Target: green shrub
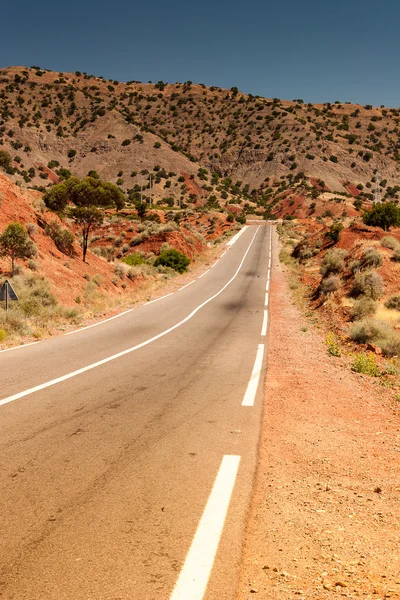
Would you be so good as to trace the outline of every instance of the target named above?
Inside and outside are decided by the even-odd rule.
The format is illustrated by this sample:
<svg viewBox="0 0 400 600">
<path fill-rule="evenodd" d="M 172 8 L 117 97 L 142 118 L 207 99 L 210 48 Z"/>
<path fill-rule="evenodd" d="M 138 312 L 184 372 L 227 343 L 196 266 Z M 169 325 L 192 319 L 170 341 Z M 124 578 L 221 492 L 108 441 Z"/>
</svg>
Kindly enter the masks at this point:
<svg viewBox="0 0 400 600">
<path fill-rule="evenodd" d="M 0 343 L 4 341 L 7 337 L 7 333 L 4 329 L 0 329 Z"/>
<path fill-rule="evenodd" d="M 399 242 L 392 236 L 384 236 L 381 240 L 381 245 L 386 248 L 388 248 L 394 250 L 399 248 Z"/>
<path fill-rule="evenodd" d="M 332 224 L 328 233 L 329 237 L 331 238 L 334 243 L 336 243 L 339 241 L 341 232 L 344 228 L 343 224 L 339 222 L 336 222 Z"/>
<path fill-rule="evenodd" d="M 347 254 L 345 250 L 335 248 L 328 251 L 325 255 L 322 261 L 320 272 L 324 277 L 332 273 L 339 273 L 343 271 L 345 266 L 344 259 Z"/>
<path fill-rule="evenodd" d="M 400 296 L 396 295 L 398 296 L 393 296 L 388 299 L 385 303 L 385 306 L 386 308 L 395 310 L 400 311 Z"/>
<path fill-rule="evenodd" d="M 355 295 L 359 295 L 363 294 L 368 297 L 376 300 L 383 295 L 384 290 L 384 286 L 383 281 L 379 274 L 374 271 L 368 271 L 366 272 L 357 272 L 355 276 L 352 292 Z"/>
<path fill-rule="evenodd" d="M 375 377 L 380 376 L 380 371 L 375 358 L 373 354 L 369 353 L 359 353 L 354 356 L 354 358 L 351 369 L 355 372 L 369 375 Z"/>
<path fill-rule="evenodd" d="M 68 229 L 62 228 L 60 224 L 56 221 L 52 221 L 51 223 L 46 224 L 45 229 L 46 233 L 51 237 L 59 251 L 65 254 L 70 256 L 74 254 L 73 243 L 74 245 L 74 235 Z"/>
<path fill-rule="evenodd" d="M 141 253 L 137 252 L 137 253 L 130 254 L 121 259 L 123 262 L 130 266 L 137 266 L 142 264 L 146 262 L 144 257 Z"/>
<path fill-rule="evenodd" d="M 380 227 L 386 231 L 388 231 L 391 226 L 400 226 L 400 208 L 393 202 L 386 202 L 384 203 L 377 203 L 371 210 L 364 213 L 363 218 L 365 224 Z"/>
<path fill-rule="evenodd" d="M 180 273 L 186 272 L 191 260 L 184 254 L 174 249 L 161 252 L 154 264 L 155 267 L 159 266 L 159 265 L 172 268 Z"/>
<path fill-rule="evenodd" d="M 377 305 L 375 301 L 370 298 L 365 297 L 356 301 L 351 309 L 351 316 L 353 320 L 359 320 L 364 319 L 373 315 L 376 311 Z"/>
</svg>

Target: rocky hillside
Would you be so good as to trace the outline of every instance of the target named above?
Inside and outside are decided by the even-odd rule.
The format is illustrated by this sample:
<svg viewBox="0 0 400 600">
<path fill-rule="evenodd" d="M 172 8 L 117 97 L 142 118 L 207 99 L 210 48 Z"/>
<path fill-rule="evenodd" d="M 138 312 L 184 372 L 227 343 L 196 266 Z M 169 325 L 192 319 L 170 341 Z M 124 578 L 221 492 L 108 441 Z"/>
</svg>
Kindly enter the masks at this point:
<svg viewBox="0 0 400 600">
<path fill-rule="evenodd" d="M 166 274 L 153 269 L 151 265 L 163 247 L 173 247 L 184 253 L 194 262 L 207 248 L 238 225 L 226 221 L 226 214 L 208 212 L 199 214 L 196 210 L 186 209 L 177 213 L 162 211 L 149 211 L 144 221 L 140 222 L 134 209 L 126 209 L 118 214 L 107 210 L 103 224 L 92 231 L 87 262 L 82 262 L 82 250 L 79 243 L 80 232 L 70 219 L 60 220 L 55 213 L 46 210 L 40 192 L 21 189 L 0 172 L 0 233 L 10 222 L 18 222 L 22 224 L 37 248 L 37 253 L 34 260 L 18 261 L 18 272 L 48 280 L 53 294 L 63 305 L 90 304 L 91 298 L 87 298 L 91 282 L 97 282 L 90 287 L 107 296 L 126 297 L 146 280 L 156 280 L 165 278 Z M 129 269 L 118 260 L 132 254 L 141 257 L 140 266 Z M 0 257 L 0 282 L 11 273 L 9 260 Z M 63 241 L 62 231 L 73 233 L 72 243 L 67 246 Z"/>
<path fill-rule="evenodd" d="M 0 150 L 8 151 L 13 161 L 7 172 L 21 185 L 45 187 L 71 173 L 82 176 L 94 169 L 102 178 L 118 183 L 133 199 L 148 195 L 151 175 L 153 202 L 166 200 L 177 205 L 192 203 L 213 206 L 229 204 L 231 211 L 263 212 L 266 208 L 277 216 L 301 213 L 305 216 L 311 215 L 328 201 L 335 205 L 337 193 L 352 205 L 355 197 L 369 201 L 379 188 L 380 197 L 397 198 L 400 169 L 399 109 L 355 105 L 338 102 L 321 105 L 304 104 L 302 100 L 284 101 L 244 95 L 235 88 L 229 90 L 190 83 L 178 84 L 128 82 L 122 83 L 80 73 L 55 73 L 37 68 L 12 67 L 0 70 Z M 322 196 L 331 193 L 332 198 Z"/>
</svg>

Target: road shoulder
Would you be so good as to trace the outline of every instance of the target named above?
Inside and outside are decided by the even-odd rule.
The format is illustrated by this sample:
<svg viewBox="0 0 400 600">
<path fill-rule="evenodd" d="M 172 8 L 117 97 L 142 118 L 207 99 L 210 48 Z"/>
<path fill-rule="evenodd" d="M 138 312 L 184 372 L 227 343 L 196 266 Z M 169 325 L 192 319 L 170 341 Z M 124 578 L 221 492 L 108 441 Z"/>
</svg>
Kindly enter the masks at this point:
<svg viewBox="0 0 400 600">
<path fill-rule="evenodd" d="M 329 356 L 317 330 L 307 330 L 307 324 L 292 301 L 287 278 L 281 267 L 276 265 L 273 272 L 271 291 L 268 369 L 265 384 L 264 422 L 260 446 L 260 457 L 243 557 L 237 600 L 259 597 L 265 600 L 302 600 L 330 598 L 334 592 L 349 598 L 400 598 L 400 572 L 398 503 L 400 499 L 400 410 L 376 381 L 350 372 L 338 358 Z"/>
</svg>

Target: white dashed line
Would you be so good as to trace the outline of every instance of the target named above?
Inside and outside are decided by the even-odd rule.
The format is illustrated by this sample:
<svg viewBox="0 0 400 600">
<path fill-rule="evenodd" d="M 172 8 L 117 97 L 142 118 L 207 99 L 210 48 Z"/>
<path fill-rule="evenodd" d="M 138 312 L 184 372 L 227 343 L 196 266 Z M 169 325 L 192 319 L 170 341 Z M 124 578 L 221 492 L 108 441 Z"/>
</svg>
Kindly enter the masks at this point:
<svg viewBox="0 0 400 600">
<path fill-rule="evenodd" d="M 270 281 L 268 278 L 266 285 L 266 289 L 267 293 L 269 291 Z"/>
<path fill-rule="evenodd" d="M 129 313 L 133 311 L 134 309 L 132 308 L 112 317 L 106 319 L 97 323 L 88 326 L 63 334 L 67 336 L 75 334 L 86 330 L 103 324 L 109 321 L 113 320 Z"/>
<path fill-rule="evenodd" d="M 265 306 L 268 307 L 269 301 L 269 294 L 270 293 L 266 292 L 265 299 Z"/>
<path fill-rule="evenodd" d="M 262 328 L 261 332 L 261 336 L 266 336 L 268 324 L 268 311 L 266 310 L 265 309 L 264 314 Z"/>
<path fill-rule="evenodd" d="M 108 363 L 133 352 L 152 343 L 168 334 L 183 325 L 191 319 L 205 306 L 220 295 L 236 278 L 249 252 L 257 234 L 259 228 L 258 227 L 236 271 L 229 281 L 216 293 L 198 306 L 186 317 L 171 327 L 147 340 L 125 350 L 67 374 L 38 385 L 0 400 L 0 406 L 4 405 L 11 402 L 62 382 Z"/>
<path fill-rule="evenodd" d="M 241 457 L 233 455 L 224 455 L 219 470 L 205 508 L 175 587 L 169 600 L 202 600 L 205 594 L 210 575 L 218 548 L 230 502 L 236 480 Z"/>
<path fill-rule="evenodd" d="M 253 369 L 250 380 L 248 384 L 244 398 L 242 402 L 242 406 L 254 406 L 255 399 L 257 392 L 259 382 L 263 363 L 264 349 L 264 344 L 259 344 Z"/>
</svg>

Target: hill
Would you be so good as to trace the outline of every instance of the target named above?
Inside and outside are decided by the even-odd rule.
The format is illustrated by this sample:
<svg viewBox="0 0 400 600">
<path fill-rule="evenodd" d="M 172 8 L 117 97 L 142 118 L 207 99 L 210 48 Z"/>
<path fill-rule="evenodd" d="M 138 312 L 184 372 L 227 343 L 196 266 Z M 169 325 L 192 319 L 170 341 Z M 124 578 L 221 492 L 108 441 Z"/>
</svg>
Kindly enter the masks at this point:
<svg viewBox="0 0 400 600">
<path fill-rule="evenodd" d="M 397 198 L 400 169 L 399 109 L 356 105 L 338 102 L 321 105 L 305 104 L 302 100 L 284 101 L 246 95 L 234 88 L 229 90 L 186 82 L 182 84 L 117 82 L 82 73 L 56 73 L 37 68 L 12 67 L 0 70 L 0 148 L 9 152 L 13 160 L 9 173 L 20 185 L 45 187 L 71 173 L 83 176 L 93 169 L 103 178 L 119 184 L 133 199 L 148 195 L 151 175 L 153 201 L 179 204 L 222 205 L 234 211 L 262 212 L 266 209 L 277 216 L 291 215 L 310 216 L 321 206 L 335 206 L 335 195 L 340 194 L 351 205 L 358 196 L 361 202 L 371 200 L 377 188 L 382 197 Z M 332 198 L 322 196 L 324 192 L 333 194 Z"/>
</svg>

